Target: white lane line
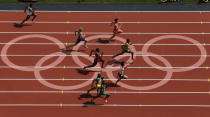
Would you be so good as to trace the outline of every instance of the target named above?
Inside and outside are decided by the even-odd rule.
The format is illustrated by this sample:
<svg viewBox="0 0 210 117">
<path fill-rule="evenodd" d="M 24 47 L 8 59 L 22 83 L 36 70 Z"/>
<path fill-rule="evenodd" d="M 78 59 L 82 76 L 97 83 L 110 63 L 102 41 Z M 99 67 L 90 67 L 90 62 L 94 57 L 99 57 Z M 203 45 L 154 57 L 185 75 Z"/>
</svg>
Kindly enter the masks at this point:
<svg viewBox="0 0 210 117">
<path fill-rule="evenodd" d="M 44 68 L 59 69 L 64 69 L 62 68 L 69 69 L 79 69 L 84 67 L 74 66 L 58 66 L 54 67 L 50 66 L 44 67 L 28 66 L 19 66 L 21 67 L 15 66 L 11 66 L 13 67 L 7 66 L 0 66 L 1 69 L 5 69 L 16 68 L 20 68 L 24 67 L 31 68 L 40 69 Z M 209 69 L 209 67 L 128 67 L 126 68 L 133 69 L 160 69 L 158 68 L 165 69 L 177 69 L 181 68 L 192 69 L 190 68 L 199 69 Z M 104 67 L 104 69 L 118 69 L 121 67 Z M 93 67 L 96 68 L 100 69 L 102 67 Z"/>
<path fill-rule="evenodd" d="M 115 94 L 209 94 L 209 92 L 152 92 L 136 91 L 107 91 L 108 93 Z M 12 93 L 10 94 L 15 93 L 38 93 L 51 94 L 58 93 L 58 94 L 62 93 L 69 94 L 76 94 L 87 93 L 87 91 L 0 91 L 0 93 Z M 91 93 L 98 93 L 95 91 L 91 91 Z"/>
<path fill-rule="evenodd" d="M 92 106 L 97 106 L 112 107 L 201 107 L 210 108 L 210 105 L 150 105 L 138 104 L 136 105 L 132 104 L 134 105 L 124 104 L 0 104 L 0 107 L 77 107 Z"/>
<path fill-rule="evenodd" d="M 156 46 L 188 46 L 203 45 L 208 45 L 206 46 L 210 45 L 210 44 L 205 44 L 207 43 L 201 44 L 150 44 L 138 43 L 134 43 L 131 45 L 138 46 L 142 46 L 140 45 L 145 46 L 153 45 Z M 0 43 L 0 45 L 61 45 L 66 44 L 64 43 Z M 103 45 L 107 46 L 112 45 L 110 46 L 117 45 L 115 46 L 122 45 L 124 44 L 120 43 L 111 43 L 107 44 L 95 43 L 87 43 L 87 45 Z M 73 43 L 66 43 L 68 44 L 75 44 Z M 83 44 L 77 44 L 80 45 L 85 45 Z"/>
<path fill-rule="evenodd" d="M 29 21 L 26 23 L 32 24 L 30 23 L 43 24 L 52 24 L 50 23 L 55 24 L 109 24 L 112 22 L 95 22 L 97 21 L 93 22 L 94 21 L 90 22 L 80 21 L 81 22 L 71 21 L 61 21 L 63 22 L 59 21 L 61 22 L 51 21 L 37 21 L 33 22 Z M 206 23 L 206 24 L 210 23 L 210 22 L 205 22 L 206 21 L 202 22 L 201 21 L 197 22 L 171 22 L 163 21 L 161 22 L 120 22 L 118 23 L 129 24 L 202 24 L 200 23 L 204 24 Z M 11 23 L 20 22 L 22 21 L 0 21 L 0 23 Z"/>
<path fill-rule="evenodd" d="M 166 33 L 162 32 L 158 33 L 153 32 L 155 33 L 143 32 L 123 32 L 125 33 L 121 33 L 121 35 L 127 35 L 125 34 L 132 35 L 162 35 L 166 34 L 168 35 L 172 34 L 174 35 L 178 34 L 193 35 L 199 35 L 210 34 L 209 32 L 205 32 L 204 34 L 204 32 L 188 33 L 184 33 L 180 32 L 176 33 Z M 74 32 L 0 32 L 0 34 L 74 34 Z M 83 33 L 90 34 L 98 34 L 96 35 L 102 34 L 107 35 L 111 35 L 114 33 L 110 32 L 85 32 Z"/>
<path fill-rule="evenodd" d="M 18 54 L 9 54 L 7 55 L 0 55 L 1 56 L 16 57 L 35 57 L 50 56 L 56 57 L 59 56 L 72 56 L 70 57 L 75 56 L 80 56 L 78 57 L 85 56 L 90 56 L 88 55 L 65 55 L 67 54 L 59 55 L 51 55 L 53 54 L 49 55 L 46 55 L 42 54 L 38 55 L 38 54 L 31 55 L 27 55 L 23 54 L 24 55 Z M 137 54 L 139 55 L 135 55 L 133 56 L 140 57 L 145 56 L 149 56 L 153 57 L 156 56 L 171 57 L 210 57 L 210 55 L 149 55 L 143 54 L 145 55 L 141 55 Z M 115 55 L 113 55 L 102 55 L 105 57 L 111 57 Z M 129 56 L 130 58 L 130 55 L 128 54 L 124 55 L 118 55 L 121 56 Z"/>
<path fill-rule="evenodd" d="M 210 12 L 210 11 L 205 10 L 199 11 L 115 11 L 117 10 L 113 11 L 107 11 L 109 10 L 105 11 L 86 11 L 88 10 L 84 11 L 71 11 L 67 10 L 65 11 L 59 10 L 61 11 L 49 10 L 38 10 L 35 12 L 49 12 L 53 13 L 53 12 L 57 13 L 57 12 L 72 13 L 70 12 L 75 13 L 108 13 L 106 12 L 111 13 L 195 13 L 206 12 L 206 13 Z M 0 10 L 0 12 L 23 12 L 23 10 Z"/>
<path fill-rule="evenodd" d="M 62 80 L 69 81 L 83 81 L 92 80 L 94 79 L 89 79 L 73 78 L 52 78 L 54 79 L 50 78 L 39 79 L 31 78 L 21 78 L 23 79 L 17 78 L 0 78 L 0 81 L 33 81 L 42 80 L 57 81 L 64 81 Z M 130 81 L 159 81 L 163 80 L 170 81 L 194 81 L 199 82 L 197 81 L 205 82 L 209 82 L 210 79 L 195 79 L 197 78 L 191 79 L 186 79 L 188 78 L 182 79 L 176 79 L 178 78 L 174 79 L 153 79 L 155 78 L 151 79 L 143 79 L 137 78 L 139 79 L 135 78 L 130 78 L 128 79 L 123 79 L 121 80 Z M 116 78 L 114 79 L 104 79 L 105 81 L 116 80 L 118 79 Z"/>
</svg>

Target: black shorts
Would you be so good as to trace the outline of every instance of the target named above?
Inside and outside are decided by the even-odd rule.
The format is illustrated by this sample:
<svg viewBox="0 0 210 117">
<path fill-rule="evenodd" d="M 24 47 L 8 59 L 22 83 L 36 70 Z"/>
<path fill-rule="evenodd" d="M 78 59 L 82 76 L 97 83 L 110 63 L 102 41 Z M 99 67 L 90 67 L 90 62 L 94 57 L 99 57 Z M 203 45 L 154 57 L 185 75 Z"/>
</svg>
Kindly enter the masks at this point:
<svg viewBox="0 0 210 117">
<path fill-rule="evenodd" d="M 119 73 L 118 71 L 118 76 L 120 79 L 124 78 L 124 75 Z"/>
<path fill-rule="evenodd" d="M 126 51 L 124 48 L 123 52 L 126 53 L 131 53 L 131 50 L 130 49 L 126 49 Z"/>
<path fill-rule="evenodd" d="M 36 16 L 33 12 L 31 15 L 27 15 L 26 18 L 27 21 L 31 16 Z"/>
</svg>

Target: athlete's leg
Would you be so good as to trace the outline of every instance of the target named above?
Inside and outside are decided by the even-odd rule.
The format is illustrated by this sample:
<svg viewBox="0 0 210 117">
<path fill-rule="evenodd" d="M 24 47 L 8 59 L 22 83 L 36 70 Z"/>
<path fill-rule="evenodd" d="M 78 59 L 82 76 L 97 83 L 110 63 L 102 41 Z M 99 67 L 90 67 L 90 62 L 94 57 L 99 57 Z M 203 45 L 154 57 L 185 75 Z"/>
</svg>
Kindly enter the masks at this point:
<svg viewBox="0 0 210 117">
<path fill-rule="evenodd" d="M 112 57 L 113 58 L 114 58 L 125 53 L 123 50 L 122 52 L 117 54 Z"/>
<path fill-rule="evenodd" d="M 97 60 L 94 60 L 93 64 L 85 67 L 82 69 L 90 68 L 91 67 L 95 67 L 97 64 Z"/>
<path fill-rule="evenodd" d="M 118 79 L 115 84 L 116 87 L 117 85 L 117 84 L 122 78 L 121 74 L 119 72 L 118 75 Z"/>
<path fill-rule="evenodd" d="M 80 40 L 78 38 L 77 40 L 74 44 L 70 44 L 66 46 L 66 49 L 69 49 L 67 48 L 75 46 L 80 43 Z"/>
<path fill-rule="evenodd" d="M 125 52 L 132 54 L 131 55 L 133 61 L 134 57 L 133 59 L 134 55 L 134 51 L 133 53 L 130 49 Z"/>
<path fill-rule="evenodd" d="M 102 64 L 101 68 L 104 68 L 104 59 L 103 61 L 102 57 L 98 58 L 101 60 L 99 61 L 103 63 Z"/>
<path fill-rule="evenodd" d="M 86 39 L 84 42 L 84 47 L 87 48 L 88 48 L 86 43 L 87 43 Z"/>
<path fill-rule="evenodd" d="M 108 93 L 105 94 L 106 98 L 105 96 L 104 100 L 107 104 L 108 100 L 109 96 L 110 98 L 110 94 Z"/>
<path fill-rule="evenodd" d="M 37 16 L 38 15 L 34 14 L 32 20 L 33 22 Z"/>
<path fill-rule="evenodd" d="M 118 33 L 123 33 L 123 30 L 119 29 L 117 30 L 119 30 Z"/>
<path fill-rule="evenodd" d="M 87 94 L 91 93 L 89 92 L 95 89 L 97 88 L 95 87 L 93 87 L 87 91 Z"/>
<path fill-rule="evenodd" d="M 112 37 L 109 38 L 109 42 L 110 41 L 116 36 L 115 32 L 112 36 Z"/>
<path fill-rule="evenodd" d="M 24 22 L 26 21 L 32 16 L 28 15 L 27 16 L 20 24 L 26 23 Z"/>
<path fill-rule="evenodd" d="M 123 74 L 123 78 L 126 79 L 129 77 L 125 75 L 124 76 Z"/>
</svg>

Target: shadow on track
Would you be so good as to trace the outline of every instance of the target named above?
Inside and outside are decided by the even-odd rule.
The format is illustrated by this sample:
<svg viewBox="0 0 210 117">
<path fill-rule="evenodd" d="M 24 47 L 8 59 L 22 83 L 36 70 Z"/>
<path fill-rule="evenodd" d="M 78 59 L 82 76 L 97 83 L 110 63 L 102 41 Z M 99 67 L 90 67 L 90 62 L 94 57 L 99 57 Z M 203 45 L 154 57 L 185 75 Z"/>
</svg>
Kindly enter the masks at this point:
<svg viewBox="0 0 210 117">
<path fill-rule="evenodd" d="M 95 42 L 106 44 L 110 43 L 112 41 L 116 41 L 114 40 L 104 40 L 100 38 L 97 38 L 99 39 Z"/>
<path fill-rule="evenodd" d="M 33 26 L 30 24 L 23 24 L 13 23 L 13 26 L 17 28 L 21 28 L 25 26 Z"/>
</svg>

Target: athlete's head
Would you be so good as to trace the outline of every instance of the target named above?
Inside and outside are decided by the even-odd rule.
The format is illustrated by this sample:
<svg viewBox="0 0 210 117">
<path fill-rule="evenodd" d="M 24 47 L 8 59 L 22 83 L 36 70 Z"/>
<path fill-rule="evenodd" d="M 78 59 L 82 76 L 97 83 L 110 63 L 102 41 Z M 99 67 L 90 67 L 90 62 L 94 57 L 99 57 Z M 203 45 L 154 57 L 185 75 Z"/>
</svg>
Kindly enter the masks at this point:
<svg viewBox="0 0 210 117">
<path fill-rule="evenodd" d="M 128 39 L 127 38 L 126 43 L 130 43 L 130 39 Z"/>
<path fill-rule="evenodd" d="M 101 74 L 99 72 L 98 77 L 101 77 Z"/>
<path fill-rule="evenodd" d="M 120 63 L 122 67 L 126 64 L 125 63 L 124 61 Z"/>
<path fill-rule="evenodd" d="M 114 22 L 117 23 L 118 22 L 118 18 L 114 19 Z"/>
<path fill-rule="evenodd" d="M 32 5 L 34 4 L 29 4 L 30 7 L 34 6 Z"/>
<path fill-rule="evenodd" d="M 80 27 L 79 30 L 80 32 L 83 31 L 83 27 Z"/>
<path fill-rule="evenodd" d="M 100 49 L 98 48 L 97 47 L 95 51 L 97 52 L 100 52 Z"/>
</svg>

